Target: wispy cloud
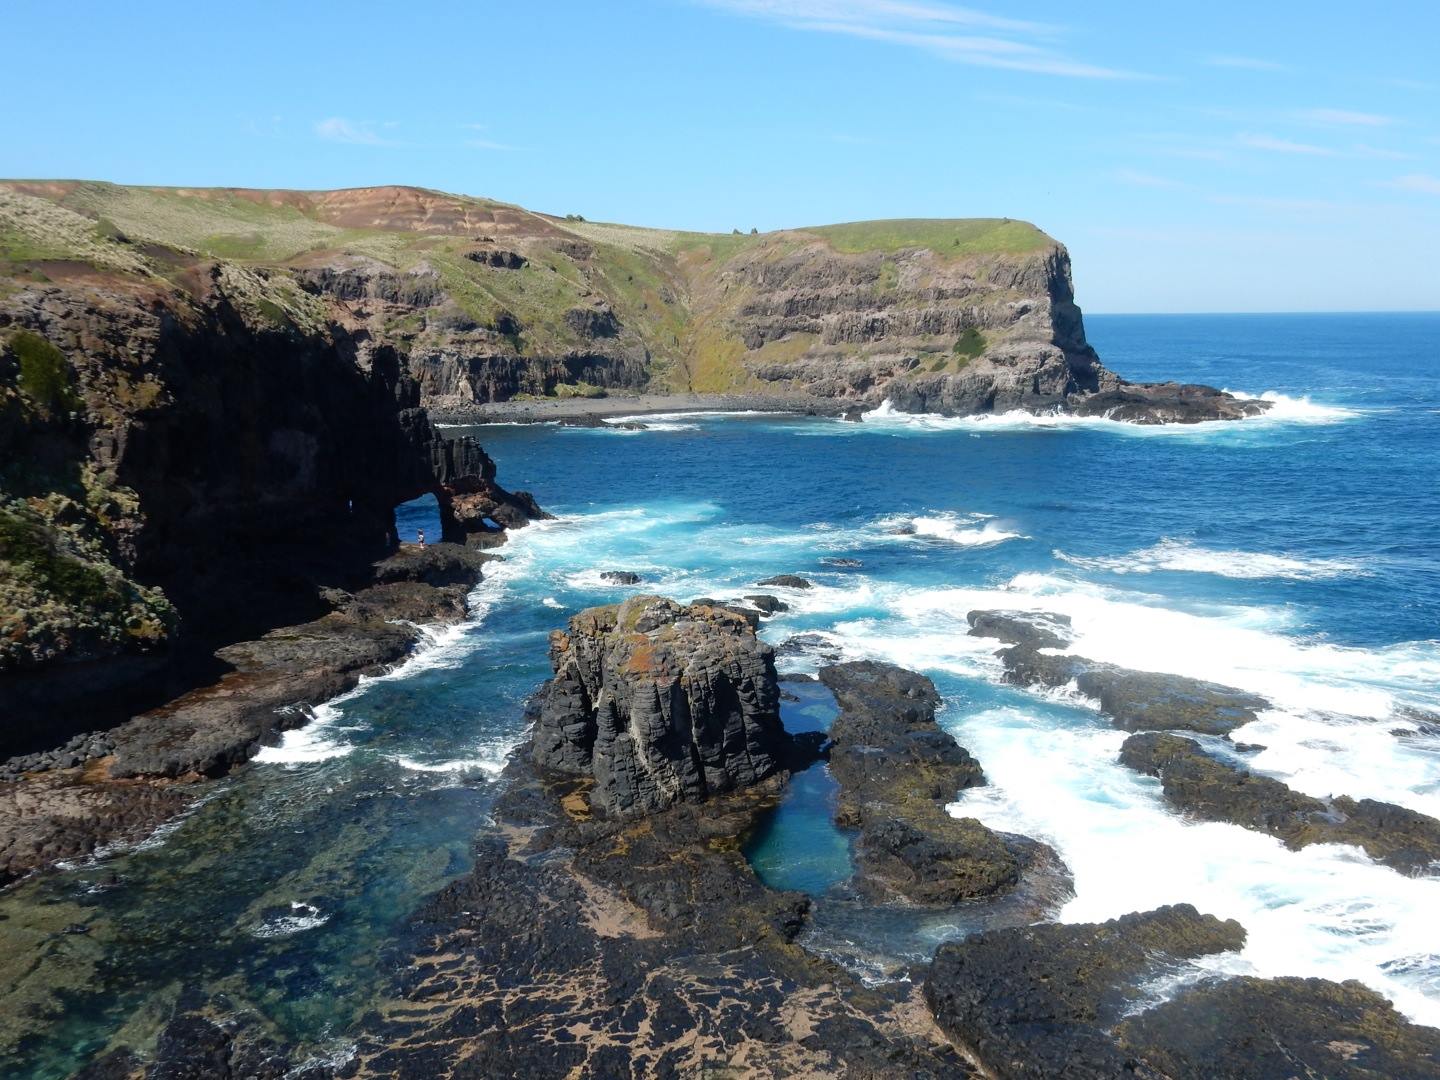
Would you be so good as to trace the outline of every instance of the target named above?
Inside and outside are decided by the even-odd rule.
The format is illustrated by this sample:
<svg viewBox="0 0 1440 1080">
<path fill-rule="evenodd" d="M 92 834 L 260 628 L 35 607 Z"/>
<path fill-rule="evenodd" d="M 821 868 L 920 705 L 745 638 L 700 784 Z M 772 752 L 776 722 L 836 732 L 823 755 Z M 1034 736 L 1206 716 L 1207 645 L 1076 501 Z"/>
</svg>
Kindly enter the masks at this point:
<svg viewBox="0 0 1440 1080">
<path fill-rule="evenodd" d="M 1357 157 L 1384 160 L 1414 160 L 1417 155 L 1386 148 L 1377 147 L 1366 144 L 1357 144 L 1352 149 L 1353 154 Z"/>
<path fill-rule="evenodd" d="M 1008 18 L 945 3 L 906 2 L 902 0 L 696 0 L 705 6 L 781 25 L 794 30 L 847 36 L 918 49 L 963 64 L 1077 78 L 1104 79 L 1145 78 L 1149 76 L 1079 61 L 1058 52 L 1051 43 L 1061 30 L 1048 24 Z"/>
<path fill-rule="evenodd" d="M 1382 81 L 1386 84 L 1402 89 L 1425 92 L 1429 92 L 1440 89 L 1440 84 L 1428 81 L 1405 78 L 1389 78 Z"/>
<path fill-rule="evenodd" d="M 325 140 L 340 143 L 377 146 L 395 145 L 392 141 L 379 135 L 370 123 L 354 122 L 342 117 L 331 117 L 314 123 L 315 134 Z"/>
<path fill-rule="evenodd" d="M 1188 185 L 1181 181 L 1141 171 L 1121 167 L 1112 174 L 1117 181 L 1131 186 L 1175 190 L 1183 189 Z"/>
<path fill-rule="evenodd" d="M 1440 177 L 1424 174 L 1408 174 L 1383 183 L 1382 186 L 1403 191 L 1440 196 Z"/>
<path fill-rule="evenodd" d="M 513 146 L 490 138 L 486 133 L 489 129 L 488 125 L 481 123 L 466 123 L 459 125 L 463 130 L 475 133 L 462 139 L 462 145 L 474 149 L 498 151 L 509 151 L 517 148 Z"/>
<path fill-rule="evenodd" d="M 1329 108 L 1313 108 L 1296 111 L 1293 115 L 1296 119 L 1312 124 L 1378 127 L 1392 126 L 1400 122 L 1396 118 L 1385 115 L 1349 110 Z"/>
<path fill-rule="evenodd" d="M 1332 200 L 1280 197 L 1227 195 L 1216 195 L 1208 196 L 1208 201 L 1220 205 L 1247 206 L 1265 210 L 1303 213 L 1332 212 L 1344 209 L 1346 205 Z"/>
<path fill-rule="evenodd" d="M 1286 72 L 1293 70 L 1287 65 L 1269 60 L 1245 56 L 1227 55 L 1212 55 L 1204 58 L 1204 62 L 1215 67 L 1271 72 Z"/>
<path fill-rule="evenodd" d="M 1280 153 L 1316 156 L 1336 156 L 1336 151 L 1331 148 L 1288 140 L 1262 134 L 1242 134 L 1236 137 L 1239 144 L 1248 148 Z"/>
</svg>

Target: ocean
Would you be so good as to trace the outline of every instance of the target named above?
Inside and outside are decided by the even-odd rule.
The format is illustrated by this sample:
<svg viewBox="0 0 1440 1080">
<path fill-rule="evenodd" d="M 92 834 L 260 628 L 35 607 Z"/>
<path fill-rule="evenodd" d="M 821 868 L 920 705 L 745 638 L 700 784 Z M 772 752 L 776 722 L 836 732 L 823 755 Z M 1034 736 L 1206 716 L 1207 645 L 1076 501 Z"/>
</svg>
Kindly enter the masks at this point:
<svg viewBox="0 0 1440 1080">
<path fill-rule="evenodd" d="M 316 719 L 217 787 L 195 811 L 143 844 L 0 894 L 0 1023 L 0 1073 L 60 1078 L 116 1036 L 155 1027 L 179 994 L 195 987 L 260 1011 L 283 1036 L 341 1056 L 355 1019 L 385 993 L 392 947 L 419 901 L 466 868 L 474 834 L 484 830 L 507 753 L 523 735 L 522 703 L 548 674 L 547 634 L 577 610 L 646 590 L 681 599 L 770 591 L 791 607 L 761 624 L 784 672 L 813 672 L 831 656 L 885 659 L 930 674 L 946 699 L 940 722 L 979 759 L 991 783 L 958 796 L 955 812 L 1050 842 L 1074 874 L 1074 895 L 1053 917 L 1082 922 L 1181 901 L 1246 925 L 1246 948 L 1167 975 L 1153 997 L 1214 971 L 1361 979 L 1415 1020 L 1440 1026 L 1440 877 L 1407 878 L 1346 847 L 1322 844 L 1298 851 L 1238 826 L 1184 821 L 1162 803 L 1158 783 L 1118 764 L 1119 733 L 1082 697 L 1003 686 L 993 641 L 967 636 L 966 613 L 979 607 L 1057 611 L 1073 618 L 1079 654 L 1129 667 L 1197 676 L 1264 694 L 1275 705 L 1233 737 L 1265 747 L 1247 763 L 1307 794 L 1375 797 L 1440 817 L 1440 314 L 1089 316 L 1086 328 L 1106 364 L 1131 379 L 1205 382 L 1275 402 L 1265 417 L 1233 423 L 1148 429 L 1101 420 L 1015 416 L 951 419 L 877 412 L 863 422 L 753 414 L 652 416 L 644 429 L 495 426 L 476 429 L 507 487 L 528 489 L 558 518 L 517 532 L 474 595 L 471 621 L 437 632 L 416 658 L 316 711 Z M 764 880 L 817 898 L 805 943 L 878 980 L 958 933 L 1025 917 L 1002 902 L 937 914 L 863 911 L 847 894 L 848 838 L 829 823 L 829 778 L 819 769 L 803 775 L 748 851 Z M 825 727 L 834 707 L 812 685 L 787 683 L 791 727 Z M 401 536 L 440 534 L 432 504 L 400 508 Z M 813 589 L 754 588 L 760 577 L 803 574 Z M 621 588 L 601 579 L 603 570 L 636 571 L 645 584 Z M 90 924 L 87 935 L 55 934 L 76 921 Z"/>
</svg>

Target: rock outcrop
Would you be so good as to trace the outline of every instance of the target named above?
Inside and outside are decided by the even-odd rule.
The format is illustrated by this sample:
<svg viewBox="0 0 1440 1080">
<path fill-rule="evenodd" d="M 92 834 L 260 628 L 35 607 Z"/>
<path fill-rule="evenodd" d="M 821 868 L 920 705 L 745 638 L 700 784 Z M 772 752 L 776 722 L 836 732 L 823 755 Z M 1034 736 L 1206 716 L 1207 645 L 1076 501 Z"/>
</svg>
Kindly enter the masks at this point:
<svg viewBox="0 0 1440 1080">
<path fill-rule="evenodd" d="M 1233 920 L 1223 921 L 1183 904 L 1094 924 L 1054 924 L 989 931 L 940 947 L 925 981 L 925 995 L 941 1027 L 960 1044 L 970 1048 L 995 1076 L 1010 1080 L 1064 1077 L 1076 1080 L 1113 1080 L 1132 1076 L 1161 1080 L 1162 1075 L 1123 1050 L 1109 1030 L 1136 996 L 1141 981 L 1178 961 L 1241 948 L 1246 930 Z"/>
<path fill-rule="evenodd" d="M 1141 1057 L 1170 1080 L 1291 1080 L 1295 1077 L 1323 1077 L 1329 1080 L 1435 1080 L 1440 1077 L 1440 1030 L 1410 1023 L 1384 998 L 1355 981 L 1339 983 L 1321 979 L 1240 977 L 1194 989 L 1120 1024 L 1116 1034 L 1126 1051 Z"/>
<path fill-rule="evenodd" d="M 834 694 L 840 710 L 830 729 L 830 770 L 841 788 L 835 818 L 840 826 L 859 830 L 855 845 L 856 883 L 862 893 L 880 899 L 901 899 L 943 907 L 1015 889 L 1028 868 L 1048 868 L 1055 893 L 1063 889 L 1064 870 L 1051 850 L 1028 838 L 995 832 L 973 818 L 954 818 L 944 808 L 965 789 L 985 784 L 981 765 L 934 721 L 940 697 L 928 677 L 873 660 L 822 667 L 818 677 Z M 1039 898 L 1041 908 L 1056 895 Z"/>
<path fill-rule="evenodd" d="M 1205 820 L 1229 822 L 1274 836 L 1295 850 L 1318 842 L 1360 846 L 1372 859 L 1410 875 L 1431 872 L 1440 866 L 1440 821 L 1401 806 L 1370 799 L 1356 800 L 1342 795 L 1323 800 L 1297 792 L 1277 779 L 1252 773 L 1238 764 L 1210 755 L 1194 740 L 1168 733 L 1147 732 L 1130 736 L 1122 747 L 1120 761 L 1129 767 L 1160 779 L 1167 801 L 1182 812 Z"/>
<path fill-rule="evenodd" d="M 589 609 L 570 619 L 568 629 L 551 635 L 553 678 L 546 687 L 534 733 L 534 760 L 540 767 L 594 779 L 590 800 L 597 810 L 616 815 L 655 812 L 679 802 L 693 802 L 757 783 L 777 771 L 786 759 L 789 744 L 778 714 L 779 693 L 771 648 L 757 639 L 750 621 L 725 608 L 705 605 L 682 606 L 657 596 L 635 596 L 620 605 Z"/>
<path fill-rule="evenodd" d="M 1020 686 L 1064 687 L 1073 684 L 1080 693 L 1095 700 L 1117 728 L 1130 731 L 1185 729 L 1204 734 L 1223 735 L 1252 720 L 1269 704 L 1266 699 L 1231 687 L 1179 675 L 1134 670 L 1055 650 L 1068 649 L 1072 640 L 1069 617 L 1060 614 L 1040 612 L 971 611 L 968 616 L 973 636 L 998 638 L 1009 646 L 996 652 L 1005 667 L 1005 680 Z"/>
</svg>

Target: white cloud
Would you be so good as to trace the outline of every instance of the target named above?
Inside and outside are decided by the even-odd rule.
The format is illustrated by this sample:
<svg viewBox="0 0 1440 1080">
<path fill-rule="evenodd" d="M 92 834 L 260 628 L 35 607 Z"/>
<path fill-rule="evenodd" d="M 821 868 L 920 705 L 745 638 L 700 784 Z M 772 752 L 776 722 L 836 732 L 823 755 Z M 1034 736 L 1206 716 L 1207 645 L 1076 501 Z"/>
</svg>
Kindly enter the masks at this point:
<svg viewBox="0 0 1440 1080">
<path fill-rule="evenodd" d="M 1348 110 L 1328 108 L 1313 108 L 1297 111 L 1294 115 L 1297 119 L 1310 123 L 1326 125 L 1341 125 L 1374 127 L 1391 126 L 1399 122 L 1394 117 L 1378 114 Z"/>
<path fill-rule="evenodd" d="M 331 117 L 314 123 L 314 131 L 319 137 L 328 141 L 350 144 L 379 146 L 394 144 L 383 138 L 373 130 L 373 126 L 367 123 L 356 123 L 341 117 Z"/>
<path fill-rule="evenodd" d="M 1217 67 L 1270 72 L 1287 72 L 1291 70 L 1288 66 L 1277 62 L 1245 56 L 1223 55 L 1213 55 L 1205 58 L 1205 63 Z"/>
<path fill-rule="evenodd" d="M 1048 43 L 1060 30 L 1047 24 L 1007 18 L 944 3 L 905 2 L 901 0 L 697 0 L 705 6 L 781 25 L 794 30 L 849 36 L 921 50 L 958 63 L 1043 74 L 1092 79 L 1142 78 L 1147 76 L 1078 61 L 1058 53 Z"/>
<path fill-rule="evenodd" d="M 1426 174 L 1408 174 L 1384 183 L 1382 186 L 1409 192 L 1440 196 L 1440 178 Z"/>
<path fill-rule="evenodd" d="M 1317 156 L 1336 156 L 1336 151 L 1330 148 L 1287 140 L 1261 134 L 1242 134 L 1236 138 L 1240 144 L 1249 148 L 1281 153 Z"/>
</svg>

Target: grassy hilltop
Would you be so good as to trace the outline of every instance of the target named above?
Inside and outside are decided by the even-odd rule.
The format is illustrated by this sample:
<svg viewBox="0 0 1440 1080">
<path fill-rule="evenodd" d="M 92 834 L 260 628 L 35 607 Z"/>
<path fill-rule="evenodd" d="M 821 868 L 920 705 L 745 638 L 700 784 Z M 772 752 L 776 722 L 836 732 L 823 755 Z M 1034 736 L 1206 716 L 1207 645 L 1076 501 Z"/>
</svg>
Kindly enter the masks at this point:
<svg viewBox="0 0 1440 1080">
<path fill-rule="evenodd" d="M 474 342 L 455 344 L 449 331 L 468 322 L 495 332 L 494 347 L 520 357 L 538 358 L 627 349 L 642 362 L 652 387 L 703 390 L 752 389 L 756 382 L 745 361 L 790 362 L 821 347 L 815 333 L 801 329 L 746 347 L 746 311 L 756 307 L 757 282 L 773 280 L 786 290 L 813 292 L 835 274 L 791 274 L 789 267 L 821 254 L 844 261 L 851 287 L 873 292 L 875 304 L 859 296 L 859 306 L 897 307 L 912 302 L 899 292 L 902 257 L 924 253 L 926 264 L 911 283 L 923 295 L 927 277 L 966 266 L 983 282 L 988 263 L 1054 250 L 1056 243 L 1033 225 L 1007 219 L 899 219 L 799 228 L 759 234 L 683 232 L 588 221 L 539 213 L 496 201 L 403 186 L 320 192 L 141 187 L 77 181 L 11 181 L 0 183 L 0 287 L 96 272 L 153 279 L 193 293 L 203 263 L 218 261 L 261 275 L 236 275 L 256 289 L 255 311 L 274 320 L 310 325 L 324 317 L 308 296 L 283 280 L 284 273 L 361 262 L 408 275 L 433 276 L 444 295 L 443 303 L 416 310 L 388 309 L 377 329 L 413 352 L 474 352 Z M 598 335 L 573 313 L 594 308 L 609 310 L 622 331 L 606 342 L 604 321 Z M 522 265 L 497 266 L 476 258 L 477 246 L 516 252 Z M 530 388 L 537 393 L 556 392 L 549 374 Z M 926 342 L 923 348 L 941 355 L 943 342 Z M 840 342 L 839 352 L 864 352 Z"/>
</svg>

